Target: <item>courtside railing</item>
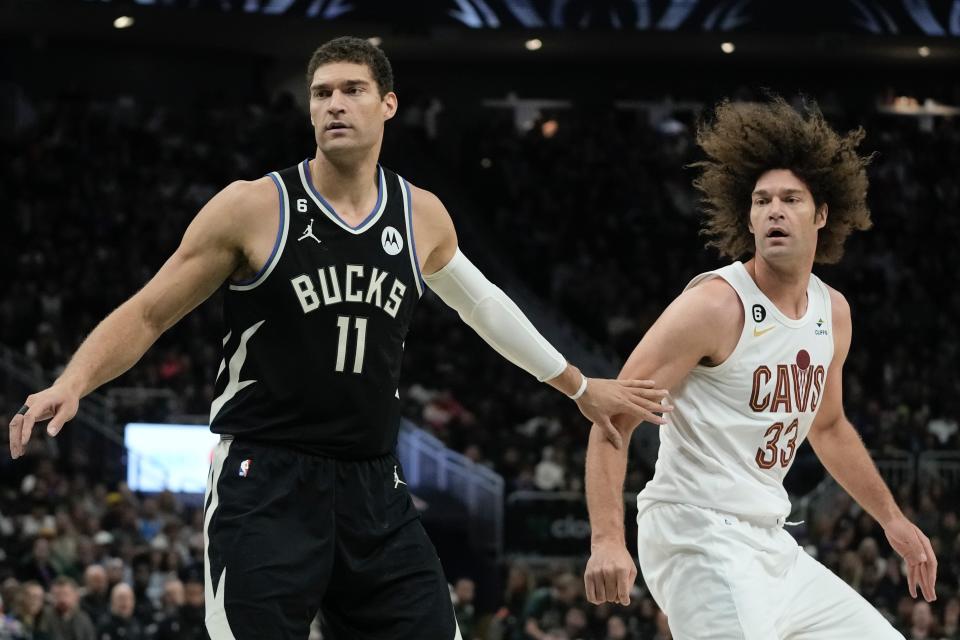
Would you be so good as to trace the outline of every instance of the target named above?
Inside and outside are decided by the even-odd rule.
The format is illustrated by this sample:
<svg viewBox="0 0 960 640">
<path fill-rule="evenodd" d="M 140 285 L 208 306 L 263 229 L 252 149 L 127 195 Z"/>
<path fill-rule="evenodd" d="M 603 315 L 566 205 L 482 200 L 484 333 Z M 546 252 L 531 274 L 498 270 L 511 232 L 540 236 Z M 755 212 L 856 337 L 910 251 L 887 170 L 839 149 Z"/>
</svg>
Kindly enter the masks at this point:
<svg viewBox="0 0 960 640">
<path fill-rule="evenodd" d="M 403 467 L 407 482 L 414 489 L 432 489 L 449 494 L 463 501 L 466 507 L 470 521 L 469 533 L 471 548 L 489 551 L 499 558 L 503 549 L 504 480 L 500 475 L 485 467 L 448 448 L 435 437 L 404 419 L 399 434 L 397 455 Z"/>
</svg>

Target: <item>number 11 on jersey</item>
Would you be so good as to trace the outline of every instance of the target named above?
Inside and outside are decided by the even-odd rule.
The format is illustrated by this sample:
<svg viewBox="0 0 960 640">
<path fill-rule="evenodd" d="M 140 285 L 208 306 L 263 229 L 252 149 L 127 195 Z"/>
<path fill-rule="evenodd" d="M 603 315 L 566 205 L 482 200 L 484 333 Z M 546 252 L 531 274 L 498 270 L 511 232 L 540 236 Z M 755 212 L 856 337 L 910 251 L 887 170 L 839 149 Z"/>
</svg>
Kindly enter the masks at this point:
<svg viewBox="0 0 960 640">
<path fill-rule="evenodd" d="M 344 316 L 339 316 L 337 322 L 339 331 L 337 355 L 335 370 L 338 372 L 345 372 L 347 344 L 352 319 L 357 337 L 356 347 L 354 355 L 353 373 L 362 373 L 365 345 L 367 318 Z"/>
</svg>

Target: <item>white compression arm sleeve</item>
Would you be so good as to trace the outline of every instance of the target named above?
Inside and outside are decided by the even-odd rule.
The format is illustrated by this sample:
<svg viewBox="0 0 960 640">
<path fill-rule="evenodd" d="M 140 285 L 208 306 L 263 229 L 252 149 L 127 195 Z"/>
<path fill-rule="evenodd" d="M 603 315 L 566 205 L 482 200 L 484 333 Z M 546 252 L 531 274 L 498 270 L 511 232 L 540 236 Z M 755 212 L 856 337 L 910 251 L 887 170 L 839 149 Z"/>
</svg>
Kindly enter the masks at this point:
<svg viewBox="0 0 960 640">
<path fill-rule="evenodd" d="M 443 302 L 458 312 L 462 320 L 473 329 L 492 347 L 505 358 L 534 376 L 541 382 L 553 378 L 562 373 L 566 366 L 566 360 L 535 328 L 511 299 L 498 287 L 492 283 L 458 250 L 448 264 L 434 274 L 424 276 L 424 280 Z"/>
</svg>

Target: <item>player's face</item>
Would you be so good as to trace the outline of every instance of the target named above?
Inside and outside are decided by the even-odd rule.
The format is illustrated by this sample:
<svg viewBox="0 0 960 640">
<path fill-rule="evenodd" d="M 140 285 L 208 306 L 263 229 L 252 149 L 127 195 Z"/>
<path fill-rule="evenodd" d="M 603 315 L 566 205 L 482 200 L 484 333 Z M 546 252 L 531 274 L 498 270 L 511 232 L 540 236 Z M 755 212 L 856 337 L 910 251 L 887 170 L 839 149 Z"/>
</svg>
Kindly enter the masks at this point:
<svg viewBox="0 0 960 640">
<path fill-rule="evenodd" d="M 338 62 L 320 66 L 315 72 L 310 86 L 310 114 L 318 147 L 326 154 L 340 155 L 367 150 L 379 143 L 382 137 L 384 122 L 394 116 L 397 106 L 397 97 L 392 91 L 382 96 L 368 66 L 361 64 Z"/>
<path fill-rule="evenodd" d="M 816 251 L 817 233 L 826 223 L 827 208 L 825 204 L 818 209 L 807 185 L 789 170 L 777 169 L 768 171 L 760 176 L 753 190 L 750 213 L 750 231 L 755 235 L 756 253 L 766 259 L 778 261 L 791 258 L 813 256 Z"/>
</svg>

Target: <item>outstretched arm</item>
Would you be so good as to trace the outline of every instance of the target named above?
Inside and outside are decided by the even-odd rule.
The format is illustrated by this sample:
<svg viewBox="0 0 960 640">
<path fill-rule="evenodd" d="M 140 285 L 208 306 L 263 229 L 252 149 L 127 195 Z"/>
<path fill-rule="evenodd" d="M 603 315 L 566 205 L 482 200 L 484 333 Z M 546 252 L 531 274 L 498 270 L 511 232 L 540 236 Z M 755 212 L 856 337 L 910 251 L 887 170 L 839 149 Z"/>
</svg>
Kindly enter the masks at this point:
<svg viewBox="0 0 960 640">
<path fill-rule="evenodd" d="M 743 313 L 738 297 L 731 287 L 721 280 L 710 280 L 682 294 L 668 307 L 635 348 L 620 374 L 621 378 L 651 378 L 669 389 L 675 389 L 695 366 L 702 361 L 720 363 L 733 349 L 742 329 Z M 629 605 L 629 593 L 636 575 L 636 567 L 626 548 L 624 534 L 623 485 L 627 466 L 627 447 L 617 451 L 606 441 L 594 424 L 589 439 L 586 462 L 586 493 L 592 534 L 590 559 L 584 575 L 587 599 L 592 603 L 613 602 Z M 627 443 L 639 421 L 629 416 L 618 416 L 613 421 Z"/>
<path fill-rule="evenodd" d="M 457 247 L 457 237 L 451 219 L 439 199 L 426 191 L 414 189 L 413 196 L 415 241 L 424 258 L 421 267 L 427 285 L 494 349 L 512 363 L 574 399 L 584 416 L 600 426 L 617 447 L 622 446 L 619 432 L 611 422 L 612 415 L 622 414 L 659 423 L 663 420 L 655 413 L 663 410 L 659 402 L 665 395 L 664 391 L 655 389 L 652 380 L 587 380 L 576 367 L 570 364 L 537 330 L 513 301 L 498 287 L 489 281 Z"/>
<path fill-rule="evenodd" d="M 882 478 L 855 428 L 845 416 L 842 403 L 842 369 L 851 344 L 852 328 L 849 305 L 839 292 L 831 290 L 835 352 L 828 374 L 823 400 L 808 437 L 816 454 L 832 477 L 882 526 L 891 545 L 908 563 L 908 587 L 912 597 L 916 597 L 918 583 L 926 600 L 936 600 L 935 589 L 937 561 L 928 538 L 904 516 Z"/>
<path fill-rule="evenodd" d="M 55 436 L 76 413 L 80 399 L 101 385 L 119 376 L 135 364 L 160 335 L 208 297 L 243 263 L 243 245 L 238 234 L 245 212 L 253 208 L 262 214 L 264 208 L 277 207 L 276 190 L 267 178 L 252 183 L 236 182 L 225 188 L 207 203 L 188 227 L 178 249 L 144 287 L 105 318 L 82 343 L 57 381 L 47 389 L 28 396 L 25 403 L 29 410 L 23 415 L 16 415 L 10 423 L 10 450 L 13 458 L 21 457 L 29 440 L 35 422 L 50 419 L 47 431 Z"/>
</svg>

